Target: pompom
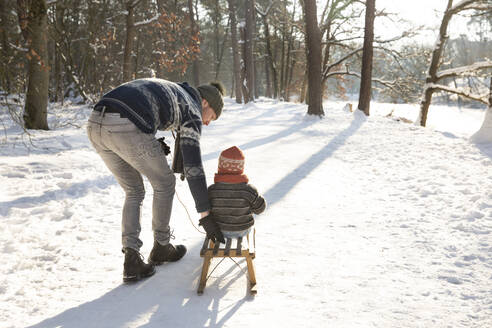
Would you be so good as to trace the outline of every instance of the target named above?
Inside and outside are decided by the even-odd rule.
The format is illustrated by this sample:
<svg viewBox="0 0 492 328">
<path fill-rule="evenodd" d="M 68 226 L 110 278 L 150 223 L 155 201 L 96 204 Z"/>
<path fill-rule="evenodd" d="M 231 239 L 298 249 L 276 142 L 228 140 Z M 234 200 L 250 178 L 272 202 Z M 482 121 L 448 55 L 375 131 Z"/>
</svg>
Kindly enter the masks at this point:
<svg viewBox="0 0 492 328">
<path fill-rule="evenodd" d="M 215 82 L 210 82 L 210 86 L 211 85 L 218 89 L 221 95 L 224 96 L 225 94 L 225 89 L 224 85 L 221 82 L 217 81 L 213 81 Z"/>
</svg>

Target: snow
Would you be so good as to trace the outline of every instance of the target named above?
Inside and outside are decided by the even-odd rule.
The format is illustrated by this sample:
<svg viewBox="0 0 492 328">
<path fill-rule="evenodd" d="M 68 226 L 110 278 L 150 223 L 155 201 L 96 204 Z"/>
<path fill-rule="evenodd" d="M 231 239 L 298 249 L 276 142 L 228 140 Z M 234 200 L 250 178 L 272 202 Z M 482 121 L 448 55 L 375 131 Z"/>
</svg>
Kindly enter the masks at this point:
<svg viewBox="0 0 492 328">
<path fill-rule="evenodd" d="M 492 106 L 489 106 L 488 110 L 486 111 L 484 119 L 481 127 L 476 133 L 472 135 L 471 140 L 476 143 L 479 144 L 483 144 L 492 143 Z"/>
<path fill-rule="evenodd" d="M 155 15 L 155 16 L 146 20 L 135 23 L 134 26 L 137 27 L 150 24 L 151 23 L 158 20 L 160 16 L 161 15 Z"/>
<path fill-rule="evenodd" d="M 29 49 L 27 48 L 20 47 L 14 44 L 9 42 L 9 46 L 13 47 L 11 48 L 18 50 L 16 51 L 25 52 L 29 52 Z"/>
<path fill-rule="evenodd" d="M 305 105 L 263 99 L 240 106 L 228 98 L 221 119 L 204 128 L 202 139 L 204 165 L 208 181 L 212 182 L 220 151 L 234 145 L 240 146 L 246 157 L 246 174 L 268 201 L 268 209 L 256 219 L 256 272 L 259 293 L 254 298 L 246 293 L 245 262 L 225 260 L 213 272 L 201 297 L 196 292 L 202 261 L 198 253 L 204 237 L 188 220 L 185 208 L 176 199 L 171 220 L 176 238 L 173 242 L 186 244 L 189 253 L 179 262 L 161 265 L 154 276 L 136 284 L 122 285 L 122 254 L 120 250 L 120 216 L 124 194 L 85 137 L 85 122 L 90 112 L 89 107 L 71 104 L 49 106 L 51 131 L 30 131 L 30 138 L 12 124 L 2 110 L 0 119 L 8 135 L 0 147 L 0 220 L 0 248 L 3 254 L 0 269 L 0 320 L 2 327 L 403 327 L 492 327 L 492 144 L 477 145 L 469 142 L 469 137 L 481 127 L 484 110 L 431 105 L 427 129 L 404 123 L 399 117 L 416 118 L 419 105 L 371 103 L 371 117 L 349 111 L 343 102 L 325 102 L 325 118 L 307 117 Z M 151 219 L 151 186 L 146 182 L 147 196 L 143 206 L 142 254 L 147 257 L 152 246 Z M 177 181 L 177 193 L 191 213 L 195 226 L 198 219 L 186 182 Z M 161 133 L 172 143 L 171 134 Z M 211 269 L 220 262 L 214 259 Z"/>
</svg>

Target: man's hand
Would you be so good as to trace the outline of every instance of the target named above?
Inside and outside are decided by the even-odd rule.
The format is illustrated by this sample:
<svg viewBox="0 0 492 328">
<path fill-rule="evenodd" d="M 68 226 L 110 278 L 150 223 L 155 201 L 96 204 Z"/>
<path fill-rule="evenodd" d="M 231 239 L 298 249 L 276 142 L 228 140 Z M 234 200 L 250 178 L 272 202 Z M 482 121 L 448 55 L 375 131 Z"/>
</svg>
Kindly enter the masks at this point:
<svg viewBox="0 0 492 328">
<path fill-rule="evenodd" d="M 222 242 L 220 243 L 225 243 L 225 240 L 219 226 L 212 215 L 207 215 L 199 220 L 199 225 L 203 226 L 204 230 L 206 231 L 207 237 L 211 239 L 214 243 L 217 241 Z"/>
</svg>

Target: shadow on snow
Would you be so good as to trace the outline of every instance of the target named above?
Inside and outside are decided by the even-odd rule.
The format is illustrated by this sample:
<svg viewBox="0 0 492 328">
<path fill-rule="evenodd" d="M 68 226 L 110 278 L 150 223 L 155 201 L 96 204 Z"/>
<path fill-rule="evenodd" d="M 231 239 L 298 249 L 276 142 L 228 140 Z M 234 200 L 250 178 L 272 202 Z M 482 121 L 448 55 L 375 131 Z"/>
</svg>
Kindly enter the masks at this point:
<svg viewBox="0 0 492 328">
<path fill-rule="evenodd" d="M 343 145 L 348 138 L 354 134 L 362 125 L 366 120 L 355 117 L 348 128 L 341 132 L 326 145 L 310 157 L 298 167 L 284 177 L 275 185 L 266 192 L 264 196 L 269 206 L 271 206 L 283 198 L 302 180 L 311 172 L 319 166 L 339 148 Z"/>
<path fill-rule="evenodd" d="M 29 196 L 21 197 L 11 201 L 4 201 L 0 202 L 0 215 L 7 216 L 9 212 L 12 208 L 26 208 L 41 204 L 46 203 L 52 200 L 61 200 L 67 198 L 79 198 L 85 196 L 93 188 L 105 189 L 106 188 L 117 183 L 115 179 L 111 174 L 102 178 L 94 179 L 72 184 L 68 188 L 55 190 L 45 191 L 42 195 L 36 196 Z"/>
<path fill-rule="evenodd" d="M 196 256 L 190 256 L 177 263 L 170 263 L 157 267 L 156 275 L 134 284 L 122 284 L 96 299 L 66 310 L 54 316 L 29 327 L 33 328 L 56 327 L 126 327 L 134 325 L 138 322 L 140 327 L 150 328 L 155 327 L 221 327 L 247 302 L 253 299 L 247 292 L 246 275 L 241 271 L 231 274 L 236 266 L 231 261 L 231 267 L 219 276 L 210 278 L 202 296 L 198 296 L 196 292 L 202 261 Z M 239 279 L 244 279 L 245 295 L 220 308 L 220 302 L 227 293 L 230 286 Z M 197 244 L 190 250 L 188 254 L 198 254 L 201 246 Z M 228 282 L 219 288 L 219 282 L 227 277 Z"/>
</svg>

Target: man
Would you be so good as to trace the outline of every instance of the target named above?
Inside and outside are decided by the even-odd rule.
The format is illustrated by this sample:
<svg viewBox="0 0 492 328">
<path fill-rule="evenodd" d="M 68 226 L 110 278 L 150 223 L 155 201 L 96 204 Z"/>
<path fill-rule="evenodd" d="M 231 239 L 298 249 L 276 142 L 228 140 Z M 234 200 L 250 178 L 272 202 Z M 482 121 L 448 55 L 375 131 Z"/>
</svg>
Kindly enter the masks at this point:
<svg viewBox="0 0 492 328">
<path fill-rule="evenodd" d="M 185 175 L 198 212 L 201 216 L 200 223 L 210 237 L 223 241 L 223 237 L 217 224 L 209 214 L 210 206 L 207 193 L 207 186 L 201 158 L 200 143 L 202 124 L 207 125 L 218 118 L 222 111 L 224 90 L 220 82 L 200 86 L 196 89 L 185 83 L 175 83 L 160 79 L 139 79 L 124 84 L 105 94 L 95 106 L 88 123 L 87 130 L 90 141 L 126 194 L 122 214 L 122 250 L 125 255 L 123 278 L 123 282 L 132 282 L 153 275 L 155 271 L 154 265 L 177 261 L 185 255 L 187 248 L 183 245 L 174 246 L 169 242 L 171 235 L 169 224 L 175 188 L 175 177 L 166 160 L 164 147 L 155 137 L 157 130 L 173 130 L 180 134 L 180 148 L 182 155 Z M 142 175 L 147 177 L 153 188 L 152 223 L 154 245 L 146 264 L 138 251 L 143 244 L 139 237 L 141 207 L 145 193 Z"/>
</svg>

